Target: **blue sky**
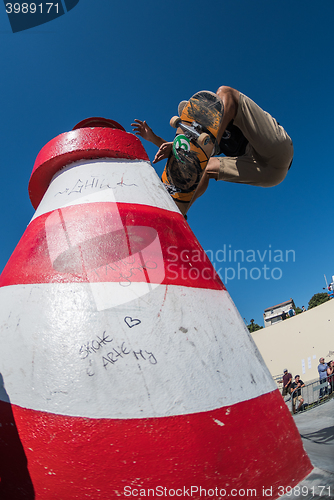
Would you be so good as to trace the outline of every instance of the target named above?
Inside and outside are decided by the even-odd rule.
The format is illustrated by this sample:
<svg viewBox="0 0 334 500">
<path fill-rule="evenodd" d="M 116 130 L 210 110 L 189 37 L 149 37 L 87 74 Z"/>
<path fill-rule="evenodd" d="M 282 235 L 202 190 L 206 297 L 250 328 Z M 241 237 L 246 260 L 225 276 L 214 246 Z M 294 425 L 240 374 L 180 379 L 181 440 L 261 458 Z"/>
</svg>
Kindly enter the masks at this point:
<svg viewBox="0 0 334 500">
<path fill-rule="evenodd" d="M 134 118 L 145 120 L 161 136 L 171 140 L 175 134 L 169 123 L 170 117 L 176 114 L 179 101 L 205 89 L 214 91 L 221 85 L 229 85 L 248 95 L 282 124 L 293 139 L 295 152 L 293 164 L 284 183 L 268 189 L 212 181 L 207 192 L 189 211 L 188 223 L 217 268 L 241 314 L 248 322 L 252 318 L 262 326 L 262 310 L 292 297 L 297 306 L 307 305 L 310 298 L 325 286 L 324 274 L 330 279 L 334 274 L 333 251 L 333 205 L 334 171 L 332 148 L 333 136 L 333 34 L 334 2 L 329 0 L 316 3 L 311 1 L 259 0 L 252 2 L 241 0 L 212 2 L 210 9 L 199 1 L 147 1 L 80 0 L 77 6 L 61 17 L 41 26 L 13 34 L 4 7 L 0 9 L 0 52 L 2 75 L 0 82 L 2 119 L 0 123 L 2 194 L 0 269 L 4 267 L 34 212 L 29 200 L 27 186 L 35 158 L 42 147 L 58 134 L 71 130 L 76 123 L 89 116 L 102 116 L 116 120 L 129 132 Z M 144 145 L 152 161 L 157 149 L 147 141 Z M 241 255 L 253 257 L 253 262 L 242 262 Z M 159 176 L 164 168 L 162 163 L 155 166 Z"/>
</svg>

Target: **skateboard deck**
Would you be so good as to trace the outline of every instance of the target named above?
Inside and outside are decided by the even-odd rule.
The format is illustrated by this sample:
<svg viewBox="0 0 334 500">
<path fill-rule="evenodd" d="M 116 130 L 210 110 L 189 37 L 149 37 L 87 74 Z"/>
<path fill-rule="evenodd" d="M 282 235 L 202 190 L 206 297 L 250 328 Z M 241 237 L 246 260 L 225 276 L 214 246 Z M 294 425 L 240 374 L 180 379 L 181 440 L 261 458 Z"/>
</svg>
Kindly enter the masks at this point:
<svg viewBox="0 0 334 500">
<path fill-rule="evenodd" d="M 191 97 L 180 111 L 180 117 L 173 117 L 170 122 L 173 127 L 177 128 L 172 150 L 165 167 L 161 179 L 168 191 L 184 214 L 195 192 L 204 170 L 217 144 L 216 140 L 223 116 L 223 103 L 216 94 L 208 91 L 201 91 Z"/>
</svg>

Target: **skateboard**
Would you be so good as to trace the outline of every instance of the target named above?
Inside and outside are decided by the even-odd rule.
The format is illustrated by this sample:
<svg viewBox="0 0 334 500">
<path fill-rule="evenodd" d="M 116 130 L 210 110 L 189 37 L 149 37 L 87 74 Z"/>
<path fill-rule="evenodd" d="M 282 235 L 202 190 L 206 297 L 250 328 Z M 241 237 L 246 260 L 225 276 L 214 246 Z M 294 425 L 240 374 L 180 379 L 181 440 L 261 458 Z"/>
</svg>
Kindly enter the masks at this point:
<svg viewBox="0 0 334 500">
<path fill-rule="evenodd" d="M 171 126 L 177 129 L 172 149 L 163 172 L 161 179 L 170 195 L 171 195 L 183 214 L 187 211 L 208 161 L 218 146 L 217 141 L 217 136 L 223 116 L 223 103 L 217 95 L 208 91 L 200 91 L 179 106 L 179 116 L 174 116 L 170 121 Z"/>
</svg>

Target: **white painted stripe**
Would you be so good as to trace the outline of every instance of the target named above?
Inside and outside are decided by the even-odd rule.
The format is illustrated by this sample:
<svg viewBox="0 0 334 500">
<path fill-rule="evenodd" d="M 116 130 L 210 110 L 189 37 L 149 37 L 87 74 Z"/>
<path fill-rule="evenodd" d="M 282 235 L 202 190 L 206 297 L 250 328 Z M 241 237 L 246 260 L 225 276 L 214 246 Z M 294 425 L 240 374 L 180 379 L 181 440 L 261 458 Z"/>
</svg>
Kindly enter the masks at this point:
<svg viewBox="0 0 334 500">
<path fill-rule="evenodd" d="M 275 390 L 276 386 L 244 324 L 227 292 L 166 285 L 160 285 L 148 294 L 140 296 L 142 283 L 132 283 L 138 290 L 139 298 L 102 311 L 97 308 L 95 298 L 99 293 L 118 294 L 121 286 L 117 283 L 86 283 L 82 284 L 49 284 L 8 286 L 0 289 L 1 306 L 0 317 L 0 369 L 6 389 L 12 403 L 23 407 L 60 414 L 96 418 L 134 418 L 167 416 L 202 412 L 248 400 Z"/>
<path fill-rule="evenodd" d="M 114 159 L 101 159 L 99 160 L 84 160 L 70 164 L 55 175 L 48 189 L 36 211 L 33 219 L 43 214 L 59 208 L 79 204 L 101 202 L 113 202 L 139 204 L 143 204 L 168 210 L 178 212 L 178 209 L 149 162 Z"/>
</svg>

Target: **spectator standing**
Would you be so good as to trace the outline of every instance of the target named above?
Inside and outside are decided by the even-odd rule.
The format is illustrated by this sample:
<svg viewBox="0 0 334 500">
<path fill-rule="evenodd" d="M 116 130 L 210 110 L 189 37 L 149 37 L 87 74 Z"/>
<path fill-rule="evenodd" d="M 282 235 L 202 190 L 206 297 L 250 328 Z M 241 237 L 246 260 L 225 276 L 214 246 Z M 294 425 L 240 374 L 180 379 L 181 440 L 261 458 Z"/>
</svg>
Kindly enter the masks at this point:
<svg viewBox="0 0 334 500">
<path fill-rule="evenodd" d="M 327 367 L 327 377 L 329 394 L 333 393 L 334 391 L 334 364 L 333 360 L 332 360 L 328 362 Z"/>
<path fill-rule="evenodd" d="M 327 394 L 327 384 L 325 383 L 327 376 L 327 365 L 323 357 L 322 356 L 319 360 L 318 370 L 319 376 L 319 380 L 321 385 L 323 382 L 323 386 L 320 390 L 320 397 L 323 397 L 324 394 Z"/>
<path fill-rule="evenodd" d="M 287 369 L 284 369 L 283 380 L 283 385 L 282 396 L 284 397 L 288 394 L 290 394 L 291 390 L 292 377 L 291 373 L 289 373 Z"/>
<path fill-rule="evenodd" d="M 299 375 L 295 375 L 295 380 L 291 385 L 292 389 L 293 405 L 293 413 L 295 413 L 300 409 L 304 402 L 304 400 L 301 395 L 301 388 L 306 386 L 302 380 L 301 380 Z M 299 401 L 299 405 L 296 411 L 296 404 L 297 400 Z"/>
</svg>

